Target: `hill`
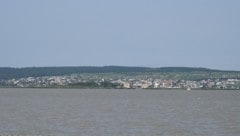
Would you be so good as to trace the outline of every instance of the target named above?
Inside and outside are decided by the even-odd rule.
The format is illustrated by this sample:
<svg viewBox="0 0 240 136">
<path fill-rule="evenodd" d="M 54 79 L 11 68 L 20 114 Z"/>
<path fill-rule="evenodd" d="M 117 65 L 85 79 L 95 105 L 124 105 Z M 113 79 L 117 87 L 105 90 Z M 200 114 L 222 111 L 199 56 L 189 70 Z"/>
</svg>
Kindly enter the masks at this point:
<svg viewBox="0 0 240 136">
<path fill-rule="evenodd" d="M 16 68 L 4 67 L 0 68 L 0 80 L 4 80 L 11 79 L 15 78 L 16 79 L 28 77 L 32 77 L 53 76 L 57 76 L 73 74 L 90 73 L 141 73 L 179 73 L 183 72 L 185 73 L 200 72 L 209 73 L 213 72 L 218 73 L 218 72 L 223 73 L 221 72 L 228 73 L 240 73 L 240 72 L 236 71 L 225 71 L 215 70 L 204 68 L 200 68 L 180 67 L 165 67 L 159 68 L 139 67 L 134 67 L 114 66 L 95 67 L 89 66 L 82 66 L 78 67 L 34 67 L 20 68 Z"/>
</svg>

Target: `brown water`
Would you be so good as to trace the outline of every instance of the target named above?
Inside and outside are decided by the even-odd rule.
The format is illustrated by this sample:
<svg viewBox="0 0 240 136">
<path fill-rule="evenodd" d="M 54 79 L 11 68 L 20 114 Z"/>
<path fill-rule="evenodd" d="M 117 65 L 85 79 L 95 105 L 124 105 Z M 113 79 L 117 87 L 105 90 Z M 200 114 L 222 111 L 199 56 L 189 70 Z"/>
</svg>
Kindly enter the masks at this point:
<svg viewBox="0 0 240 136">
<path fill-rule="evenodd" d="M 88 90 L 66 89 L 0 89 L 0 136 L 8 135 L 31 136 L 29 135 L 78 136 L 152 136 L 240 136 L 240 91 L 231 91 L 227 90 L 217 91 L 195 91 L 173 90 Z"/>
</svg>

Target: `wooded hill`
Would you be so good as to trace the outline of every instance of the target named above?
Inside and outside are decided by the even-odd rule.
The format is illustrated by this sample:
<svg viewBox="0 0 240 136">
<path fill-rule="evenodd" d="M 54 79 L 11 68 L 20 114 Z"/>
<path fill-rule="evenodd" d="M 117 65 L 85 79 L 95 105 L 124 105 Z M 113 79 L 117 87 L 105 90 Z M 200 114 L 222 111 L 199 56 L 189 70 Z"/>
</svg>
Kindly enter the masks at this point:
<svg viewBox="0 0 240 136">
<path fill-rule="evenodd" d="M 78 67 L 34 67 L 20 68 L 16 68 L 4 67 L 0 68 L 0 80 L 4 80 L 11 79 L 15 78 L 15 79 L 28 77 L 32 77 L 53 76 L 58 76 L 74 74 L 89 73 L 125 73 L 123 74 L 130 73 L 191 73 L 195 72 L 208 73 L 217 73 L 222 74 L 222 73 L 234 75 L 236 74 L 236 78 L 239 78 L 240 72 L 238 71 L 227 71 L 215 70 L 204 68 L 200 68 L 180 67 L 165 67 L 159 68 L 139 67 L 134 67 L 114 66 L 95 67 L 89 66 L 82 66 Z"/>
</svg>

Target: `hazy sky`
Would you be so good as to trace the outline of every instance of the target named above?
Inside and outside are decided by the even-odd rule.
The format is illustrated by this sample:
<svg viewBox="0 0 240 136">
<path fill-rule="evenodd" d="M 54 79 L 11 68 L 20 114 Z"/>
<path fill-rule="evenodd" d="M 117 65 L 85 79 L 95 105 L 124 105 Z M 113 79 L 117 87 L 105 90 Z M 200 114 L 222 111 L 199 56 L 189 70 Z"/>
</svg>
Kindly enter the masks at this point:
<svg viewBox="0 0 240 136">
<path fill-rule="evenodd" d="M 0 0 L 0 67 L 55 66 L 94 66 L 113 65 L 136 66 L 147 66 L 152 67 L 175 66 L 206 67 L 209 68 L 235 70 L 240 70 L 240 0 Z"/>
</svg>

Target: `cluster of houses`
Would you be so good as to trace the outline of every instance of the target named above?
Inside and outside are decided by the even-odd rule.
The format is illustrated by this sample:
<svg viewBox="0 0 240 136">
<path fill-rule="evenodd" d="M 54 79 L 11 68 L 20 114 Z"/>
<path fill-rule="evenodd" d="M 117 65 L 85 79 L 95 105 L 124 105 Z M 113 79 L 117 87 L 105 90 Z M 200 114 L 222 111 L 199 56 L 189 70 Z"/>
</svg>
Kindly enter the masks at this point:
<svg viewBox="0 0 240 136">
<path fill-rule="evenodd" d="M 193 81 L 191 80 L 185 80 L 163 79 L 154 79 L 150 78 L 146 79 L 134 79 L 130 78 L 114 79 L 110 78 L 106 79 L 97 77 L 92 78 L 88 78 L 82 77 L 78 75 L 70 75 L 68 76 L 57 76 L 35 77 L 31 77 L 18 79 L 4 80 L 0 81 L 0 86 L 3 87 L 49 87 L 60 86 L 64 87 L 69 85 L 70 84 L 82 83 L 91 82 L 99 83 L 104 82 L 108 82 L 119 85 L 118 88 L 129 88 L 127 89 L 136 88 L 143 88 L 170 89 L 232 89 L 239 90 L 240 88 L 240 80 L 238 79 L 210 79 Z"/>
<path fill-rule="evenodd" d="M 236 90 L 240 89 L 240 80 L 236 79 L 226 79 L 222 80 L 218 79 L 211 79 L 195 81 L 187 80 L 169 80 L 156 79 L 152 80 L 134 80 L 127 82 L 123 82 L 124 89 L 125 88 L 150 88 L 175 89 L 238 89 Z"/>
</svg>

